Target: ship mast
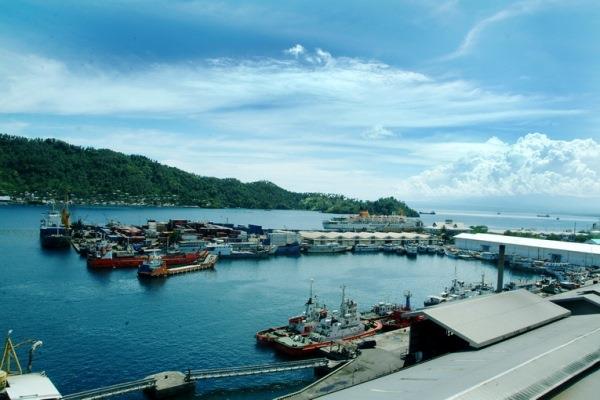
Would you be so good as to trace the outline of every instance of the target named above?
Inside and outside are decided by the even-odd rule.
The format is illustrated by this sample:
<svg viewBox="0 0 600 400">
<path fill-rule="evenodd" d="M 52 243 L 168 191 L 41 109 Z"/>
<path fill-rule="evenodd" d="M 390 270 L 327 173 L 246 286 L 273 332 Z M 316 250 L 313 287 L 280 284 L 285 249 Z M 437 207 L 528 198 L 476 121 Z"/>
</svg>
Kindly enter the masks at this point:
<svg viewBox="0 0 600 400">
<path fill-rule="evenodd" d="M 344 285 L 342 285 L 342 297 L 340 309 L 342 311 L 342 315 L 344 315 L 346 313 L 345 304 L 345 292 L 346 286 Z"/>
<path fill-rule="evenodd" d="M 309 315 L 310 307 L 313 303 L 313 285 L 314 279 L 311 278 L 310 281 L 309 297 L 306 303 L 306 308 L 305 315 L 307 316 Z"/>
</svg>

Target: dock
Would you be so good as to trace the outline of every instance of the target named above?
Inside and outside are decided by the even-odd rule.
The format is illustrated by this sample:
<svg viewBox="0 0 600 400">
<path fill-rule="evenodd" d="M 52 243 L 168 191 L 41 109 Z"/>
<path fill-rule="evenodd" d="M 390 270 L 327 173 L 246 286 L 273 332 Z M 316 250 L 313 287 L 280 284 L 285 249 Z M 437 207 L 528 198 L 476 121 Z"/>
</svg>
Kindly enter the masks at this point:
<svg viewBox="0 0 600 400">
<path fill-rule="evenodd" d="M 162 398 L 188 392 L 193 392 L 197 381 L 212 379 L 267 374 L 306 369 L 312 369 L 333 368 L 339 364 L 324 358 L 316 358 L 305 360 L 223 368 L 195 370 L 190 370 L 186 372 L 174 371 L 167 371 L 154 374 L 142 379 L 122 383 L 63 396 L 61 400 L 97 400 L 138 391 L 142 391 L 154 397 Z"/>
<path fill-rule="evenodd" d="M 216 263 L 218 258 L 216 255 L 209 255 L 200 263 L 170 268 L 167 271 L 167 276 L 169 276 L 209 269 L 214 269 Z"/>
</svg>

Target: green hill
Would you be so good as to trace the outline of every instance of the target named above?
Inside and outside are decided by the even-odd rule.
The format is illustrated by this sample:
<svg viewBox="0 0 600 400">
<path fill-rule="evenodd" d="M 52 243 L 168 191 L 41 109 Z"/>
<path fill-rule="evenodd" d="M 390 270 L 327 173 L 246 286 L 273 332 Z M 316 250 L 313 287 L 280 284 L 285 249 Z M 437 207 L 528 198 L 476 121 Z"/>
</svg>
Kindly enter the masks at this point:
<svg viewBox="0 0 600 400">
<path fill-rule="evenodd" d="M 154 204 L 192 205 L 215 208 L 301 209 L 337 213 L 356 213 L 363 208 L 374 214 L 402 213 L 408 216 L 419 216 L 403 202 L 390 197 L 372 201 L 362 201 L 335 194 L 297 193 L 286 190 L 268 181 L 243 183 L 236 179 L 223 179 L 200 176 L 158 163 L 143 156 L 124 154 L 104 149 L 84 148 L 53 139 L 30 139 L 0 134 L 0 194 L 22 197 L 34 194 L 37 198 L 48 199 L 53 198 L 62 199 L 67 193 L 73 201 L 81 203 Z"/>
</svg>

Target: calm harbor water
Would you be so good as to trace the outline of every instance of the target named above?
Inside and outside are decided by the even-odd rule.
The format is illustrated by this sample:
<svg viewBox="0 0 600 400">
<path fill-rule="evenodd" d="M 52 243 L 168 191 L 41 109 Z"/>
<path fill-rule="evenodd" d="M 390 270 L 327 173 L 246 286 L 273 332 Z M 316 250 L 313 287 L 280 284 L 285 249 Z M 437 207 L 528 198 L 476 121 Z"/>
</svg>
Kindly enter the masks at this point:
<svg viewBox="0 0 600 400">
<path fill-rule="evenodd" d="M 311 255 L 294 258 L 279 257 L 262 260 L 221 260 L 214 271 L 205 271 L 152 282 L 139 281 L 134 270 L 89 271 L 83 260 L 72 250 L 62 252 L 42 251 L 38 239 L 38 226 L 43 207 L 3 206 L 0 210 L 0 260 L 2 271 L 0 294 L 3 313 L 0 323 L 3 332 L 13 328 L 16 341 L 34 337 L 45 342 L 34 362 L 35 370 L 45 370 L 63 394 L 79 391 L 139 378 L 160 371 L 208 368 L 280 361 L 275 352 L 255 345 L 254 332 L 267 327 L 285 323 L 288 317 L 301 311 L 308 292 L 309 280 L 315 278 L 315 292 L 332 309 L 337 308 L 340 298 L 340 285 L 347 284 L 347 292 L 364 310 L 379 301 L 402 301 L 403 290 L 412 290 L 414 305 L 420 306 L 427 295 L 438 293 L 456 276 L 464 281 L 478 281 L 485 272 L 486 281 L 494 283 L 496 272 L 494 266 L 474 261 L 465 261 L 426 255 L 413 259 L 394 255 L 378 254 Z M 211 210 L 187 208 L 103 208 L 81 207 L 72 209 L 74 218 L 103 223 L 110 219 L 139 224 L 150 218 L 161 220 L 172 218 L 204 219 L 241 224 L 253 223 L 272 228 L 318 229 L 328 215 L 314 212 L 249 210 Z M 261 399 L 274 397 L 298 388 L 312 379 L 312 374 L 306 371 L 286 374 L 209 382 L 198 388 L 198 394 L 210 398 Z M 533 280 L 533 276 L 512 274 L 509 270 L 507 280 Z M 467 221 L 458 215 L 455 220 Z M 446 215 L 432 216 L 437 220 Z M 142 398 L 136 394 L 128 398 Z"/>
</svg>

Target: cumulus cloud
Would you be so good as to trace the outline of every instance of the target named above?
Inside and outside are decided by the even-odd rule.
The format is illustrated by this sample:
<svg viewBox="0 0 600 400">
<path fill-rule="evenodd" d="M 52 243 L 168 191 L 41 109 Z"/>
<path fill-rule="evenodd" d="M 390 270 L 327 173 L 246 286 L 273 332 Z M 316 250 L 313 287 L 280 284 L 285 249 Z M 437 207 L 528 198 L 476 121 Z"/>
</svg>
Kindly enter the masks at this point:
<svg viewBox="0 0 600 400">
<path fill-rule="evenodd" d="M 362 137 L 366 139 L 373 139 L 375 140 L 389 138 L 395 136 L 394 132 L 380 125 L 376 125 L 362 133 Z"/>
<path fill-rule="evenodd" d="M 292 47 L 285 50 L 284 53 L 297 57 L 305 53 L 306 50 L 305 49 L 302 45 L 298 44 L 297 44 L 293 46 Z"/>
<path fill-rule="evenodd" d="M 541 133 L 531 133 L 520 138 L 513 144 L 503 142 L 496 138 L 490 139 L 487 143 L 487 150 L 469 154 L 455 161 L 432 168 L 408 179 L 401 190 L 402 194 L 413 198 L 422 197 L 463 198 L 527 195 L 572 196 L 584 198 L 600 198 L 600 144 L 592 139 L 554 140 Z"/>
</svg>

